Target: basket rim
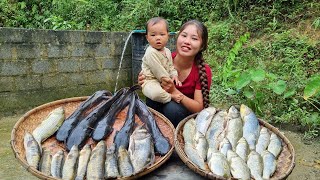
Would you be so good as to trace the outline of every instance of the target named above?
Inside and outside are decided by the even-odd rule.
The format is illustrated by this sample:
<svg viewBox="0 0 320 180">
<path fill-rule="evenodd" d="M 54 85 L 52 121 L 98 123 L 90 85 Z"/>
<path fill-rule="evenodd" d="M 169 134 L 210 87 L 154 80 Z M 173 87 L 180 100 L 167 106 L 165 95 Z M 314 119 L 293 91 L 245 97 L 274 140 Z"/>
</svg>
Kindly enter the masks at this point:
<svg viewBox="0 0 320 180">
<path fill-rule="evenodd" d="M 31 115 L 51 106 L 59 105 L 60 104 L 73 102 L 82 101 L 86 100 L 89 96 L 78 96 L 80 97 L 75 97 L 62 99 L 46 103 L 38 106 L 28 111 L 23 115 L 19 118 L 19 119 L 15 124 L 11 132 L 11 136 L 10 143 L 11 148 L 15 157 L 22 166 L 29 172 L 39 178 L 44 179 L 57 180 L 57 179 L 51 176 L 47 176 L 47 175 L 39 171 L 33 167 L 28 164 L 24 157 L 21 156 L 21 152 L 17 149 L 15 144 L 16 140 L 16 132 L 18 128 L 23 122 L 26 119 Z M 142 171 L 127 177 L 120 177 L 116 179 L 133 179 L 138 178 L 151 172 L 158 168 L 168 160 L 172 154 L 175 147 L 174 142 L 174 137 L 173 138 L 173 142 L 169 144 L 171 145 L 171 147 L 169 151 L 156 162 Z M 174 127 L 170 120 L 163 115 L 157 111 L 149 107 L 148 108 L 153 114 L 154 115 L 158 116 L 162 121 L 166 123 L 167 127 L 168 125 L 172 131 L 173 136 L 174 136 L 175 128 Z"/>
<path fill-rule="evenodd" d="M 180 143 L 178 136 L 180 131 L 183 127 L 186 122 L 192 118 L 195 118 L 199 113 L 200 112 L 189 115 L 181 121 L 179 123 L 175 130 L 174 139 L 175 149 L 177 153 L 184 163 L 191 169 L 197 173 L 207 178 L 215 179 L 226 179 L 211 172 L 205 171 L 201 169 L 190 160 L 189 159 L 182 148 L 181 147 L 179 143 Z M 292 157 L 292 159 L 289 167 L 286 171 L 286 173 L 280 175 L 277 179 L 284 179 L 289 176 L 295 166 L 295 151 L 293 146 L 287 137 L 286 137 L 280 132 L 278 128 L 277 128 L 265 121 L 260 118 L 258 118 L 259 124 L 269 128 L 267 129 L 273 132 L 281 138 L 283 142 L 287 145 Z"/>
</svg>

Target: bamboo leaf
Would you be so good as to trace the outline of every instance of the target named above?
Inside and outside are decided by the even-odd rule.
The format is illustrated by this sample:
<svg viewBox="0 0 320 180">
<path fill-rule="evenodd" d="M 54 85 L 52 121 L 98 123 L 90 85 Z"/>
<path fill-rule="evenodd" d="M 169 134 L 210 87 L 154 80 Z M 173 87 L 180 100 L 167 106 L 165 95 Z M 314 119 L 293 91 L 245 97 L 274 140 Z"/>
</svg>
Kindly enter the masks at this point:
<svg viewBox="0 0 320 180">
<path fill-rule="evenodd" d="M 317 94 L 320 90 L 320 75 L 316 75 L 316 76 L 311 77 L 309 82 L 306 85 L 305 90 L 304 88 L 304 93 L 303 98 L 306 100 L 311 97 Z"/>
</svg>

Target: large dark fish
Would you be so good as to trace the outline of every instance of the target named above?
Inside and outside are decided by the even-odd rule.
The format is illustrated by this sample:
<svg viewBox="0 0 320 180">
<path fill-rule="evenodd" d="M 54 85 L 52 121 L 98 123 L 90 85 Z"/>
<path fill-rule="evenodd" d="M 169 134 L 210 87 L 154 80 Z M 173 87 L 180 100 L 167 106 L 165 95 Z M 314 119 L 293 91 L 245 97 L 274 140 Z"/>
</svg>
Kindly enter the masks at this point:
<svg viewBox="0 0 320 180">
<path fill-rule="evenodd" d="M 155 153 L 157 154 L 164 155 L 170 150 L 171 146 L 167 138 L 165 137 L 164 137 L 156 123 L 156 121 L 154 117 L 151 113 L 148 108 L 140 99 L 136 99 L 136 113 L 142 122 L 146 124 L 147 125 L 146 127 L 152 136 L 154 140 L 155 146 Z"/>
<path fill-rule="evenodd" d="M 67 118 L 65 120 L 61 126 L 58 130 L 56 135 L 56 139 L 59 141 L 65 142 L 72 130 L 78 123 L 81 118 L 83 118 L 84 114 L 87 110 L 100 103 L 103 99 L 107 99 L 109 97 L 107 96 L 112 96 L 111 92 L 104 90 L 99 90 L 101 91 L 97 91 L 86 100 L 80 104 L 80 106 Z"/>
<path fill-rule="evenodd" d="M 99 141 L 105 139 L 113 130 L 113 128 L 112 127 L 116 119 L 116 117 L 120 111 L 124 109 L 130 102 L 131 98 L 131 96 L 134 96 L 134 91 L 140 88 L 139 84 L 135 86 L 132 86 L 124 95 L 115 102 L 112 105 L 112 106 L 106 115 L 100 120 L 99 121 L 95 127 L 95 128 L 92 135 L 92 139 L 96 141 Z"/>
<path fill-rule="evenodd" d="M 134 128 L 135 120 L 135 95 L 131 95 L 129 107 L 127 113 L 126 119 L 124 124 L 120 130 L 116 133 L 114 140 L 115 146 L 116 144 L 116 149 L 121 146 L 127 149 L 129 145 L 129 140 Z"/>
<path fill-rule="evenodd" d="M 115 93 L 113 97 L 101 103 L 79 123 L 78 124 L 71 132 L 67 140 L 66 146 L 69 151 L 73 145 L 77 145 L 80 148 L 82 148 L 91 134 L 93 130 L 93 128 L 102 116 L 109 110 L 111 106 L 126 90 L 124 89 L 120 91 L 120 90 L 116 93 Z"/>
</svg>

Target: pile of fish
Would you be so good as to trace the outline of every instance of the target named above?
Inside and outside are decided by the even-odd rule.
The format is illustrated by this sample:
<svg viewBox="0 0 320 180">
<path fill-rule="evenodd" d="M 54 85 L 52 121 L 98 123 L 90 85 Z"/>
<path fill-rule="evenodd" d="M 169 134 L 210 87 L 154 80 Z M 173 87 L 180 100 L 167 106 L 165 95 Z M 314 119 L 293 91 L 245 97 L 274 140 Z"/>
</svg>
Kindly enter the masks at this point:
<svg viewBox="0 0 320 180">
<path fill-rule="evenodd" d="M 65 112 L 62 106 L 55 109 L 31 132 L 26 132 L 24 139 L 24 147 L 28 164 L 45 174 L 56 178 L 69 179 L 104 179 L 122 177 L 127 177 L 141 172 L 154 163 L 156 154 L 162 156 L 169 152 L 171 146 L 167 138 L 164 137 L 156 123 L 153 115 L 145 104 L 139 98 L 135 91 L 140 86 L 132 86 L 134 87 L 121 89 L 113 95 L 109 92 L 104 90 L 96 92 L 80 105 L 69 117 L 65 118 Z M 124 124 L 119 131 L 116 132 L 111 146 L 107 147 L 106 140 L 113 130 L 113 124 L 115 123 L 117 115 L 128 106 L 128 108 Z M 46 148 L 42 148 L 42 143 L 51 136 L 55 137 L 58 141 L 63 142 L 65 148 L 54 153 L 50 150 Z M 135 114 L 143 122 L 141 126 L 135 123 Z M 88 144 L 90 138 L 94 143 Z"/>
<path fill-rule="evenodd" d="M 265 179 L 270 179 L 276 170 L 278 156 L 282 150 L 282 141 L 275 133 L 270 131 L 265 127 L 259 124 L 259 121 L 253 111 L 243 103 L 239 109 L 232 105 L 228 110 L 218 110 L 213 107 L 209 107 L 203 110 L 194 118 L 189 119 L 184 125 L 182 133 L 185 145 L 184 151 L 189 159 L 202 170 L 214 173 L 216 175 L 226 178 L 234 178 L 246 180 L 251 178 L 260 180 Z"/>
</svg>

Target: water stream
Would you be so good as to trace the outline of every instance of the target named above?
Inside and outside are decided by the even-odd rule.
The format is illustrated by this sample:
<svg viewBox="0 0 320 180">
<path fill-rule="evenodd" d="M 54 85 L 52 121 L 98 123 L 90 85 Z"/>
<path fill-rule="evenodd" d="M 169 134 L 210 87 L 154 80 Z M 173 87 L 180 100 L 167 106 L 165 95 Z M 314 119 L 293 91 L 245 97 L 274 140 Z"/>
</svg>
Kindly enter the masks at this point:
<svg viewBox="0 0 320 180">
<path fill-rule="evenodd" d="M 120 62 L 117 74 L 115 87 L 114 92 L 118 91 L 117 90 L 118 82 L 120 71 L 122 64 L 124 53 L 126 49 L 128 42 L 133 32 L 134 32 L 136 31 L 131 31 L 126 40 L 124 46 L 121 56 Z"/>
</svg>

